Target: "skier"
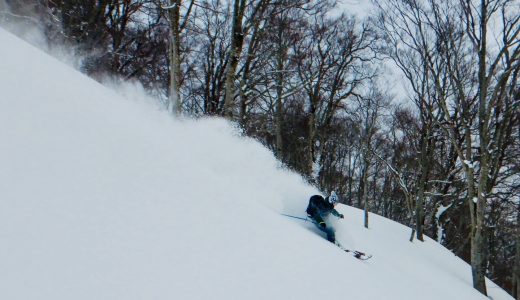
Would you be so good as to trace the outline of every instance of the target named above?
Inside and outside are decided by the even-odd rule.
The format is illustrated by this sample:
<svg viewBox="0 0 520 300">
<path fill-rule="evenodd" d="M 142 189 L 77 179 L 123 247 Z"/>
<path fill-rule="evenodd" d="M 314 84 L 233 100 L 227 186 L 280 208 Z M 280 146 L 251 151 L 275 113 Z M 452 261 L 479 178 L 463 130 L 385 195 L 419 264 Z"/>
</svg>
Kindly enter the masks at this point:
<svg viewBox="0 0 520 300">
<path fill-rule="evenodd" d="M 333 190 L 328 197 L 324 198 L 320 195 L 314 195 L 310 197 L 308 206 L 306 211 L 308 216 L 317 227 L 319 229 L 327 234 L 327 239 L 331 242 L 339 246 L 335 239 L 335 231 L 331 224 L 327 224 L 324 219 L 332 213 L 336 217 L 343 219 L 344 215 L 339 213 L 334 207 L 338 204 L 338 198 L 335 192 Z"/>
</svg>

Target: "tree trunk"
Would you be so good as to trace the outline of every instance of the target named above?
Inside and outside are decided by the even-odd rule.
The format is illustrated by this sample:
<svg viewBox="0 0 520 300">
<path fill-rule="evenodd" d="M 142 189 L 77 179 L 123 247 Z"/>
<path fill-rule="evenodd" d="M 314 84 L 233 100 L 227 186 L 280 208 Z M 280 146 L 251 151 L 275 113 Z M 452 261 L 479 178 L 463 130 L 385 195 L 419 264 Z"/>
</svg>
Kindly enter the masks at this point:
<svg viewBox="0 0 520 300">
<path fill-rule="evenodd" d="M 348 168 L 348 199 L 346 203 L 348 205 L 352 206 L 353 204 L 353 194 L 352 190 L 353 182 L 353 171 L 355 164 L 355 162 L 353 167 L 352 160 L 352 151 L 350 148 L 348 151 L 348 159 L 349 163 L 347 164 Z"/>
<path fill-rule="evenodd" d="M 369 150 L 365 148 L 364 153 L 364 159 L 363 184 L 364 182 L 363 189 L 363 193 L 362 198 L 364 210 L 364 226 L 365 228 L 369 228 L 369 216 L 368 211 L 369 213 L 368 200 L 368 176 L 370 163 Z"/>
<path fill-rule="evenodd" d="M 307 148 L 308 146 L 307 157 L 307 175 L 312 179 L 314 164 L 314 158 L 315 152 L 314 154 L 315 140 L 316 133 L 315 122 L 315 108 L 313 96 L 311 96 L 311 102 L 309 114 L 308 127 L 309 134 L 308 139 L 308 143 Z"/>
<path fill-rule="evenodd" d="M 520 202 L 518 202 L 517 207 L 517 213 L 516 242 L 516 247 L 515 260 L 513 270 L 513 280 L 512 278 L 513 284 L 513 289 L 512 293 L 515 298 L 515 299 L 520 300 Z M 518 129 L 519 133 L 519 138 L 520 136 L 520 125 L 519 123 Z"/>
<path fill-rule="evenodd" d="M 480 202 L 482 197 L 476 195 L 475 188 L 475 178 L 473 164 L 467 166 L 467 162 L 464 162 L 465 167 L 464 167 L 467 179 L 468 196 L 467 196 L 470 209 L 471 221 L 471 264 L 473 283 L 473 287 L 481 292 L 481 293 L 486 294 L 485 280 L 485 272 L 483 262 L 484 249 L 483 228 L 484 215 L 482 210 L 483 206 Z M 472 158 L 471 149 L 471 130 L 468 125 L 466 125 L 465 132 L 467 149 L 466 150 L 466 158 Z"/>
<path fill-rule="evenodd" d="M 423 135 L 421 139 L 421 148 L 420 159 L 421 173 L 418 184 L 418 188 L 416 206 L 415 208 L 416 212 L 416 219 L 415 223 L 416 227 L 416 235 L 418 240 L 424 241 L 423 233 L 424 207 L 424 193 L 429 170 L 429 157 L 428 153 L 429 143 L 429 134 L 430 134 L 428 129 L 423 129 Z"/>
<path fill-rule="evenodd" d="M 170 7 L 168 10 L 170 25 L 170 39 L 169 58 L 170 66 L 169 101 L 170 105 L 169 108 L 170 112 L 177 116 L 181 114 L 182 106 L 180 96 L 180 79 L 181 75 L 180 60 L 180 37 L 179 30 L 180 12 L 181 0 L 170 0 Z"/>
<path fill-rule="evenodd" d="M 276 90 L 277 94 L 276 105 L 276 150 L 278 158 L 282 159 L 283 153 L 283 141 L 282 137 L 283 123 L 283 90 L 284 78 L 283 74 L 286 52 L 283 39 L 283 35 L 284 25 L 282 19 L 281 22 L 278 26 L 278 43 L 276 77 Z"/>
<path fill-rule="evenodd" d="M 460 148 L 455 137 L 457 136 L 454 128 L 453 121 L 449 118 L 450 127 L 447 131 L 450 139 L 457 152 L 457 154 L 462 163 L 466 179 L 467 191 L 467 202 L 469 206 L 471 227 L 470 231 L 471 247 L 471 266 L 473 282 L 473 287 L 482 293 L 486 295 L 484 255 L 485 242 L 483 238 L 484 214 L 484 200 L 482 195 L 477 195 L 475 189 L 475 183 L 474 164 L 472 150 L 472 134 L 469 122 L 463 122 L 464 138 L 466 147 L 465 151 Z M 440 104 L 446 116 L 450 115 L 445 101 L 441 101 Z M 469 120 L 468 116 L 462 116 L 465 120 Z M 480 190 L 480 184 L 478 189 Z"/>
<path fill-rule="evenodd" d="M 251 89 L 248 85 L 248 81 L 250 80 L 251 73 L 254 68 L 254 62 L 253 62 L 256 57 L 256 52 L 258 47 L 258 43 L 260 33 L 259 32 L 260 21 L 255 21 L 254 26 L 246 53 L 246 57 L 245 61 L 241 80 L 240 85 L 242 87 L 240 91 L 240 96 L 239 119 L 241 124 L 243 128 L 246 128 L 248 120 L 247 111 L 249 99 L 248 93 L 244 92 L 244 89 Z"/>
<path fill-rule="evenodd" d="M 487 295 L 485 280 L 486 270 L 486 263 L 487 259 L 485 250 L 486 246 L 486 242 L 484 236 L 485 217 L 486 195 L 485 187 L 487 184 L 488 168 L 486 159 L 484 157 L 487 155 L 481 155 L 481 167 L 477 192 L 478 192 L 475 215 L 474 232 L 472 243 L 472 259 L 473 281 L 474 287 L 482 293 L 482 294 Z M 486 179 L 483 178 L 484 175 Z"/>
<path fill-rule="evenodd" d="M 516 240 L 516 247 L 515 260 L 513 270 L 513 289 L 512 293 L 515 298 L 515 299 L 520 300 L 520 202 L 518 205 L 517 213 L 517 217 Z"/>
<path fill-rule="evenodd" d="M 234 0 L 234 6 L 231 38 L 231 43 L 229 55 L 229 63 L 226 72 L 224 109 L 223 114 L 230 119 L 233 119 L 234 110 L 235 82 L 235 75 L 239 60 L 242 51 L 244 36 L 242 22 L 246 4 L 246 0 Z"/>
<path fill-rule="evenodd" d="M 487 189 L 489 166 L 488 138 L 487 115 L 487 100 L 488 82 L 486 74 L 486 60 L 487 19 L 487 4 L 485 0 L 481 0 L 480 40 L 479 59 L 479 114 L 480 172 L 475 216 L 474 231 L 471 254 L 472 258 L 473 286 L 484 295 L 487 295 L 485 280 L 486 266 L 484 231 L 485 221 L 484 217 L 487 198 Z"/>
</svg>

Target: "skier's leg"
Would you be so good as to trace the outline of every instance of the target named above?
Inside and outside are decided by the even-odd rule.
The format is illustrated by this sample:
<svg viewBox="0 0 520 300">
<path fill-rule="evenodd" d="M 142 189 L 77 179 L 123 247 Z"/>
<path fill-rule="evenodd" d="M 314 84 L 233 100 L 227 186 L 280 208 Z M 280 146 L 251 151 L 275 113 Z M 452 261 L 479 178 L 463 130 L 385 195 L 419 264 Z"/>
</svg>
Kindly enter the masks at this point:
<svg viewBox="0 0 520 300">
<path fill-rule="evenodd" d="M 335 243 L 335 232 L 333 228 L 328 226 L 322 231 L 326 232 L 327 236 L 327 240 L 333 243 Z"/>
<path fill-rule="evenodd" d="M 335 243 L 335 232 L 333 228 L 330 225 L 326 224 L 328 225 L 324 228 L 316 221 L 313 218 L 312 221 L 319 230 L 327 234 L 327 240 L 333 243 Z"/>
</svg>

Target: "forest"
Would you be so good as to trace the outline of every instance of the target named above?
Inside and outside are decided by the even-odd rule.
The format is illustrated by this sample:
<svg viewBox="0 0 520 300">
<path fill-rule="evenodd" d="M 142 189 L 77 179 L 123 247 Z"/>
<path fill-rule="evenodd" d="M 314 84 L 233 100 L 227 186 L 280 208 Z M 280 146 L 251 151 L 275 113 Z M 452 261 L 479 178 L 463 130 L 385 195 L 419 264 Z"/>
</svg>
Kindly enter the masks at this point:
<svg viewBox="0 0 520 300">
<path fill-rule="evenodd" d="M 520 300 L 520 0 L 392 0 L 366 1 L 370 11 L 365 18 L 351 13 L 346 5 L 328 0 L 39 0 L 0 0 L 0 24 L 7 28 L 34 27 L 43 32 L 47 45 L 62 45 L 81 58 L 80 71 L 101 82 L 107 78 L 138 83 L 174 116 L 194 118 L 210 116 L 226 118 L 236 124 L 244 135 L 254 138 L 271 150 L 283 166 L 296 172 L 324 192 L 336 191 L 342 203 L 363 209 L 365 213 L 364 227 L 370 227 L 369 212 L 381 215 L 410 227 L 410 242 L 419 243 L 427 236 L 436 240 L 471 265 L 474 288 L 486 295 L 485 277 L 490 278 Z"/>
</svg>

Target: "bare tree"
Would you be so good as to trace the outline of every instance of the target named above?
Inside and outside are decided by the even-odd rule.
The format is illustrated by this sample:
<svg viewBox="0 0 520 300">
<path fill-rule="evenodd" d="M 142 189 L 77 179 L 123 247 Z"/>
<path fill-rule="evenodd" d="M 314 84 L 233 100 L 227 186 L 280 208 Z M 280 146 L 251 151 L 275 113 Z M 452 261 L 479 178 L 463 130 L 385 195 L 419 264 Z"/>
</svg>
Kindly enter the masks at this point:
<svg viewBox="0 0 520 300">
<path fill-rule="evenodd" d="M 270 7 L 266 12 L 266 21 L 265 26 L 274 30 L 264 28 L 264 38 L 260 41 L 267 45 L 262 50 L 267 62 L 264 67 L 265 72 L 263 78 L 266 85 L 264 94 L 269 98 L 274 100 L 274 106 L 272 109 L 274 116 L 276 151 L 277 156 L 283 160 L 284 147 L 283 146 L 284 101 L 288 98 L 293 96 L 303 85 L 295 78 L 294 53 L 291 46 L 301 37 L 300 31 L 309 24 L 304 20 L 313 15 L 318 5 L 311 0 L 277 0 L 272 2 Z"/>
<path fill-rule="evenodd" d="M 215 115 L 219 113 L 221 109 L 223 100 L 225 80 L 225 71 L 227 67 L 228 60 L 226 56 L 228 52 L 229 44 L 229 35 L 230 9 L 219 1 L 204 2 L 204 6 L 195 10 L 194 20 L 190 34 L 186 37 L 193 46 L 194 50 L 187 58 L 193 69 L 189 78 L 191 88 L 187 92 L 200 113 L 211 115 Z"/>
<path fill-rule="evenodd" d="M 511 135 L 509 127 L 513 113 L 513 109 L 518 106 L 518 100 L 514 100 L 509 89 L 520 68 L 520 44 L 518 39 L 520 34 L 520 14 L 507 14 L 514 1 L 487 1 L 483 0 L 477 5 L 471 1 L 460 1 L 462 15 L 466 21 L 464 25 L 471 45 L 469 49 L 471 54 L 477 54 L 476 68 L 473 69 L 477 79 L 475 83 L 474 89 L 465 89 L 460 83 L 459 72 L 463 66 L 452 60 L 459 58 L 448 51 L 447 60 L 450 67 L 449 75 L 456 88 L 456 94 L 460 103 L 465 103 L 467 99 L 475 99 L 475 104 L 478 109 L 477 118 L 477 141 L 478 156 L 474 156 L 470 151 L 473 145 L 472 134 L 469 128 L 465 129 L 467 152 L 458 149 L 459 158 L 463 161 L 463 165 L 468 181 L 468 192 L 471 217 L 471 259 L 474 287 L 482 293 L 487 295 L 485 281 L 487 259 L 486 255 L 485 226 L 485 215 L 487 203 L 502 165 L 504 151 L 508 147 Z M 456 42 L 451 29 L 453 20 L 437 17 L 438 30 L 442 30 L 446 48 L 453 47 Z M 488 44 L 488 35 L 492 35 L 491 22 L 495 20 L 499 20 L 502 24 L 501 31 L 494 36 L 499 41 L 495 47 Z M 441 103 L 449 125 L 453 124 L 448 109 L 445 99 Z M 478 178 L 474 171 L 477 164 L 479 168 Z M 453 139 L 453 128 L 449 128 L 450 135 Z M 466 120 L 468 127 L 471 120 Z M 434 10 L 439 11 L 435 5 Z M 466 106 L 460 108 L 466 110 Z"/>
<path fill-rule="evenodd" d="M 195 3 L 195 0 L 191 0 L 186 10 L 184 17 L 181 16 L 182 0 L 169 0 L 168 6 L 162 8 L 167 10 L 170 28 L 169 41 L 170 41 L 169 54 L 169 71 L 170 75 L 169 84 L 169 110 L 176 115 L 180 115 L 182 111 L 182 102 L 180 90 L 181 80 L 182 75 L 181 68 L 181 33 L 186 26 L 190 14 Z"/>
<path fill-rule="evenodd" d="M 233 119 L 234 116 L 236 91 L 235 82 L 236 73 L 244 45 L 244 40 L 245 36 L 253 26 L 257 17 L 261 16 L 269 4 L 271 0 L 234 0 L 233 5 L 232 25 L 231 34 L 231 39 L 228 57 L 229 61 L 226 71 L 225 92 L 225 96 L 223 112 L 224 116 Z M 250 14 L 246 16 L 246 11 L 249 6 L 250 10 Z"/>
<path fill-rule="evenodd" d="M 405 163 L 414 160 L 410 158 L 416 157 L 417 150 L 414 142 L 420 135 L 420 125 L 418 121 L 409 110 L 398 107 L 393 111 L 392 121 L 392 125 L 389 129 L 393 138 L 393 147 L 395 152 L 393 156 L 385 158 L 374 149 L 370 149 L 372 153 L 375 157 L 386 165 L 399 190 L 401 190 L 404 196 L 404 202 L 407 214 L 407 223 L 412 229 L 410 237 L 410 243 L 414 240 L 415 235 L 417 231 L 416 205 L 417 185 L 417 175 L 410 170 L 416 169 L 416 165 L 409 163 Z M 400 132 L 402 141 L 397 143 L 396 131 Z"/>
<path fill-rule="evenodd" d="M 374 76 L 371 68 L 363 65 L 374 56 L 371 47 L 373 40 L 370 29 L 364 24 L 357 31 L 355 20 L 344 15 L 334 19 L 328 17 L 326 9 L 314 16 L 315 22 L 306 34 L 306 37 L 293 46 L 297 61 L 297 71 L 308 99 L 308 118 L 307 169 L 306 173 L 311 178 L 316 178 L 317 171 L 314 167 L 315 162 L 319 161 L 320 147 L 324 144 L 325 138 L 319 143 L 318 134 L 318 128 L 325 128 L 330 125 L 335 114 L 344 107 L 346 99 L 359 94 L 358 90 L 361 84 Z"/>
<path fill-rule="evenodd" d="M 388 105 L 388 101 L 385 97 L 374 84 L 372 84 L 371 91 L 367 97 L 358 97 L 356 106 L 353 113 L 354 122 L 360 127 L 359 145 L 359 149 L 362 159 L 362 175 L 360 181 L 360 199 L 362 203 L 364 211 L 364 226 L 369 229 L 369 205 L 368 194 L 370 170 L 373 163 L 373 157 L 375 138 L 376 133 L 380 130 L 381 126 L 380 122 L 382 118 L 383 111 Z"/>
<path fill-rule="evenodd" d="M 377 2 L 381 12 L 376 21 L 386 41 L 385 53 L 390 57 L 405 77 L 412 92 L 410 97 L 419 112 L 420 122 L 418 143 L 416 150 L 419 155 L 419 174 L 416 184 L 417 190 L 414 197 L 416 235 L 418 240 L 423 241 L 424 208 L 428 182 L 432 166 L 434 128 L 442 116 L 441 111 L 436 103 L 438 98 L 447 93 L 448 84 L 445 73 L 445 64 L 438 57 L 433 57 L 431 53 L 436 46 L 432 31 L 427 24 L 428 19 L 423 8 L 418 1 L 389 0 Z M 426 63 L 429 56 L 433 64 L 430 65 Z"/>
<path fill-rule="evenodd" d="M 431 77 L 429 87 L 442 112 L 440 125 L 446 130 L 446 134 L 451 141 L 462 164 L 466 179 L 467 193 L 466 199 L 469 206 L 471 230 L 471 259 L 474 287 L 485 295 L 486 291 L 484 278 L 486 262 L 485 251 L 486 243 L 484 235 L 486 203 L 494 186 L 503 161 L 503 153 L 510 143 L 510 132 L 504 124 L 509 124 L 515 104 L 508 89 L 519 67 L 520 43 L 518 43 L 520 15 L 508 13 L 513 1 L 473 1 L 469 0 L 448 2 L 434 0 L 422 1 L 409 1 L 389 0 L 388 3 L 399 20 L 399 32 L 404 32 L 407 39 L 402 41 L 406 47 L 416 50 L 420 54 L 421 74 Z M 502 24 L 499 32 L 495 34 L 496 48 L 488 45 L 491 19 Z M 464 141 L 464 145 L 459 144 L 460 139 Z M 458 22 L 462 18 L 466 23 Z"/>
</svg>

